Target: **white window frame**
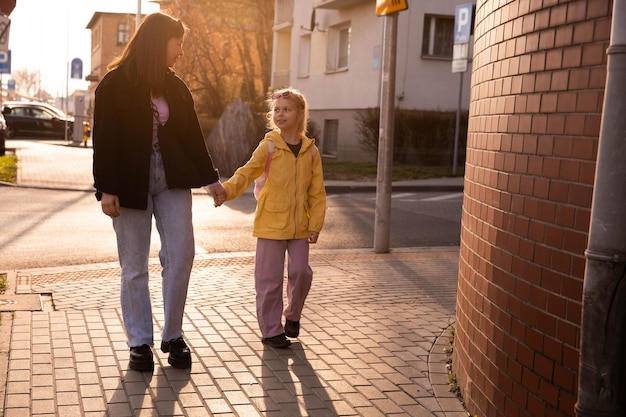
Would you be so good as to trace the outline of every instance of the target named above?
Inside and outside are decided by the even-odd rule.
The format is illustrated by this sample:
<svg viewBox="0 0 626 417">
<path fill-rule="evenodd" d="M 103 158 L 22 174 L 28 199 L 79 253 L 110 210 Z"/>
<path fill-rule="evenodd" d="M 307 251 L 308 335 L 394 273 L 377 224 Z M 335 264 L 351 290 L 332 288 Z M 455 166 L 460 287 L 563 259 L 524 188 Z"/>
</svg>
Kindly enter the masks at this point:
<svg viewBox="0 0 626 417">
<path fill-rule="evenodd" d="M 303 78 L 308 77 L 310 73 L 310 67 L 311 45 L 311 34 L 307 34 L 300 37 L 300 46 L 298 52 L 298 77 Z"/>
<path fill-rule="evenodd" d="M 328 28 L 328 42 L 326 68 L 328 72 L 346 71 L 349 66 L 349 61 L 351 37 L 351 26 L 349 21 L 341 24 L 332 26 Z"/>
<path fill-rule="evenodd" d="M 431 59 L 435 59 L 452 60 L 454 33 L 454 16 L 444 15 L 424 14 L 424 26 L 422 48 L 422 58 Z M 444 54 L 436 52 L 443 48 L 446 50 Z M 441 32 L 446 29 L 445 33 Z"/>
</svg>

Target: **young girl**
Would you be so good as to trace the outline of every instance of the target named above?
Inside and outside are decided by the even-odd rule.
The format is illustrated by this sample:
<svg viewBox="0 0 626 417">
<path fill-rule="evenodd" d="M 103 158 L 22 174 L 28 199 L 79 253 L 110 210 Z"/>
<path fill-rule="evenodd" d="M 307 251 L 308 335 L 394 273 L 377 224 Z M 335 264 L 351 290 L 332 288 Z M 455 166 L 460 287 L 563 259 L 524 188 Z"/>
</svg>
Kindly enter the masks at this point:
<svg viewBox="0 0 626 417">
<path fill-rule="evenodd" d="M 256 178 L 264 174 L 270 156 L 267 181 L 259 194 L 252 235 L 257 237 L 255 278 L 257 317 L 264 344 L 276 348 L 287 348 L 291 343 L 286 336 L 294 338 L 299 335 L 302 310 L 312 282 L 312 270 L 309 265 L 309 244 L 316 243 L 324 222 L 326 205 L 326 198 L 320 154 L 312 139 L 306 137 L 306 126 L 308 118 L 308 105 L 303 95 L 291 87 L 274 92 L 269 98 L 268 127 L 272 130 L 266 134 L 246 164 L 238 169 L 228 181 L 223 184 L 229 201 L 241 195 Z M 283 285 L 285 254 L 288 253 L 287 274 L 287 305 L 283 308 Z M 285 326 L 281 324 L 282 315 L 285 315 Z"/>
</svg>

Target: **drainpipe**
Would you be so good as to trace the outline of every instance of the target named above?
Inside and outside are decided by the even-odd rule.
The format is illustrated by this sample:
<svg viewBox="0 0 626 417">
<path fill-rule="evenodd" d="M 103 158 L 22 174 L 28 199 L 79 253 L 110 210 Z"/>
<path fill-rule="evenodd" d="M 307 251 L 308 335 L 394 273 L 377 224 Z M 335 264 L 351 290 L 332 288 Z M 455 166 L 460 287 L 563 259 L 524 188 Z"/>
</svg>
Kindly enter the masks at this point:
<svg viewBox="0 0 626 417">
<path fill-rule="evenodd" d="M 576 412 L 577 417 L 626 417 L 626 188 L 625 184 L 626 174 L 626 38 L 626 0 L 614 0 L 613 7 L 611 38 L 608 53 L 607 74 L 591 215 L 583 293 L 580 363 L 578 393 Z"/>
</svg>

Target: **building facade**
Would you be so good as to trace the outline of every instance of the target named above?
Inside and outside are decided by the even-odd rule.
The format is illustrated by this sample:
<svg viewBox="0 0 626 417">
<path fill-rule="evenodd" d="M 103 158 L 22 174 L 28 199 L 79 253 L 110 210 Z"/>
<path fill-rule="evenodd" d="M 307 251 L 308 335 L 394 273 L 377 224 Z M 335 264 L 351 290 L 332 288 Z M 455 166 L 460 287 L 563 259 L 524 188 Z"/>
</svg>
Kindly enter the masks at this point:
<svg viewBox="0 0 626 417">
<path fill-rule="evenodd" d="M 91 30 L 91 64 L 90 73 L 84 78 L 89 81 L 90 105 L 87 114 L 92 115 L 93 98 L 95 90 L 99 82 L 107 72 L 107 66 L 113 59 L 121 53 L 135 31 L 137 14 L 119 13 L 95 12 L 85 28 Z"/>
<path fill-rule="evenodd" d="M 324 157 L 355 161 L 376 160 L 361 149 L 355 130 L 355 112 L 380 107 L 384 18 L 376 15 L 376 0 L 276 0 L 275 12 L 272 75 L 272 88 L 291 86 L 303 92 L 308 99 L 311 117 L 319 131 L 318 144 Z M 395 92 L 395 108 L 429 110 L 456 111 L 460 94 L 463 110 L 469 106 L 469 70 L 464 76 L 451 70 L 454 19 L 455 9 L 460 0 L 445 0 L 436 2 L 409 2 L 409 8 L 399 13 L 396 57 Z"/>
<path fill-rule="evenodd" d="M 612 4 L 611 0 L 533 1 L 505 1 L 486 0 L 477 2 L 471 96 L 465 174 L 465 192 L 462 219 L 454 351 L 452 365 L 468 412 L 486 417 L 574 416 L 578 385 L 585 258 L 607 69 L 607 48 L 610 40 Z"/>
</svg>

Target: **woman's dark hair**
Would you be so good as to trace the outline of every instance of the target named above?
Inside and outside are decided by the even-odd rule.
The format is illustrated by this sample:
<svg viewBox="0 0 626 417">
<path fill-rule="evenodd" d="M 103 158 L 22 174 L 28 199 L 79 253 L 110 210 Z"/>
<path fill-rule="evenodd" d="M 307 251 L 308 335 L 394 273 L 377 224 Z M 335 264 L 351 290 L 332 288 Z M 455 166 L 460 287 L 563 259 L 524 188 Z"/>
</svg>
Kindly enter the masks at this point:
<svg viewBox="0 0 626 417">
<path fill-rule="evenodd" d="M 120 67 L 126 72 L 128 76 L 138 84 L 140 88 L 149 90 L 155 95 L 163 94 L 164 79 L 167 69 L 167 45 L 169 40 L 173 38 L 183 38 L 186 29 L 182 22 L 164 13 L 158 12 L 146 16 L 120 55 L 113 59 L 107 68 L 110 70 Z"/>
</svg>

